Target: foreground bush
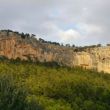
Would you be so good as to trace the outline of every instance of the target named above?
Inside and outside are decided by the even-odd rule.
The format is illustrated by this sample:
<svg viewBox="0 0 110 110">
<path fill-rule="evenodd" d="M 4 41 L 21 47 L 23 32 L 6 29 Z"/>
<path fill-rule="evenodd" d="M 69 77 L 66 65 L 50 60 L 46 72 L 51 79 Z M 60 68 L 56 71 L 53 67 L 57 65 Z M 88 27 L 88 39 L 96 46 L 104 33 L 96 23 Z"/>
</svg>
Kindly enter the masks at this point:
<svg viewBox="0 0 110 110">
<path fill-rule="evenodd" d="M 19 62 L 13 61 L 15 62 L 9 62 L 5 61 L 5 62 L 1 61 L 0 64 L 0 108 L 2 108 L 2 110 L 110 110 L 110 75 L 108 74 L 98 73 L 94 71 L 88 70 L 83 70 L 80 68 L 70 68 L 66 67 L 50 66 L 46 66 L 46 64 L 39 64 L 27 62 Z"/>
<path fill-rule="evenodd" d="M 0 108 L 2 108 L 2 110 L 42 110 L 42 108 L 38 105 L 37 101 L 31 98 L 32 99 L 29 99 L 27 98 L 29 94 L 28 93 L 28 89 L 25 88 L 23 84 L 22 80 L 18 79 L 21 78 L 15 74 L 11 74 L 11 73 L 8 74 L 0 73 Z"/>
</svg>

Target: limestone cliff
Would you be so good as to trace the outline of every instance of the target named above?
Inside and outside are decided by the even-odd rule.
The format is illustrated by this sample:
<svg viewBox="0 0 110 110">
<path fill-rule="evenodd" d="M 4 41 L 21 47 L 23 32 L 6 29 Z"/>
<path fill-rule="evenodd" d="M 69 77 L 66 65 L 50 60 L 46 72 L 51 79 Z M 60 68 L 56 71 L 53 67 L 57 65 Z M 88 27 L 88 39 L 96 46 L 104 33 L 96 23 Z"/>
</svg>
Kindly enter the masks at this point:
<svg viewBox="0 0 110 110">
<path fill-rule="evenodd" d="M 51 44 L 47 43 L 43 43 L 36 39 L 31 36 L 29 36 L 25 37 L 20 34 L 19 34 L 16 32 L 14 32 L 0 31 L 0 56 L 4 56 L 10 59 L 14 59 L 19 58 L 22 60 L 28 60 L 29 58 L 34 61 L 38 60 L 41 62 L 50 62 L 54 61 L 61 65 L 64 65 L 72 67 L 75 66 L 80 66 L 89 69 L 94 69 L 99 71 L 103 71 L 109 73 L 110 73 L 110 48 L 109 46 L 105 47 L 89 48 L 84 51 L 78 52 L 73 51 L 75 50 L 74 48 L 70 48 L 68 47 Z"/>
</svg>

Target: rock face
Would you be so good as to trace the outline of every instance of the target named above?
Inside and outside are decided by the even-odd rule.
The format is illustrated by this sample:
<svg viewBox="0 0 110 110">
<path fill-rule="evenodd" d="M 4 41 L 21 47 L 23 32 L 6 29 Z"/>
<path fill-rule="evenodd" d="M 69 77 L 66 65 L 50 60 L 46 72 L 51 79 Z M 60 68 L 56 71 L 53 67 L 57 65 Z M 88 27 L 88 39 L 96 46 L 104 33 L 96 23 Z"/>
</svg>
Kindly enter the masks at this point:
<svg viewBox="0 0 110 110">
<path fill-rule="evenodd" d="M 74 59 L 74 64 L 75 66 L 79 66 L 89 69 L 94 69 L 100 72 L 102 71 L 105 72 L 110 73 L 110 47 L 100 47 L 96 48 L 93 48 L 88 51 L 84 52 L 80 52 L 76 53 L 75 58 L 74 56 L 75 61 Z"/>
<path fill-rule="evenodd" d="M 75 53 L 74 48 L 70 48 L 68 47 L 51 44 L 47 43 L 43 43 L 32 37 L 28 37 L 30 36 L 24 38 L 19 34 L 15 32 L 12 32 L 0 31 L 0 56 L 4 56 L 10 59 L 15 59 L 19 58 L 22 60 L 26 60 L 30 59 L 34 61 L 39 60 L 37 61 L 44 62 L 52 62 L 52 61 L 56 62 L 61 65 L 64 65 L 72 67 L 74 66 L 78 66 L 89 69 L 94 69 L 99 71 L 103 71 L 109 73 L 110 73 L 110 48 L 109 46 L 103 47 L 89 48 L 84 51 L 80 52 L 76 52 Z"/>
</svg>

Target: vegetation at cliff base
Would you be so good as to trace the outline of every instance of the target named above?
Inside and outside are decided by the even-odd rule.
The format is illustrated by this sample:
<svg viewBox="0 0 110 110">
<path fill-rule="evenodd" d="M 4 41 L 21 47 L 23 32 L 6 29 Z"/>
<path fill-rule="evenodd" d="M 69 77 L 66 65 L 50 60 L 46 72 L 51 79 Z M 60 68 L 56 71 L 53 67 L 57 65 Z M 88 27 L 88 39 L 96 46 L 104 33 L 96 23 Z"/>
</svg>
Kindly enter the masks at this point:
<svg viewBox="0 0 110 110">
<path fill-rule="evenodd" d="M 84 70 L 80 68 L 76 68 L 60 67 L 59 66 L 55 64 L 55 66 L 50 64 L 35 63 L 15 61 L 1 61 L 0 64 L 0 109 L 3 110 L 110 110 L 110 75 L 108 74 L 98 73 L 94 71 L 90 70 Z"/>
</svg>

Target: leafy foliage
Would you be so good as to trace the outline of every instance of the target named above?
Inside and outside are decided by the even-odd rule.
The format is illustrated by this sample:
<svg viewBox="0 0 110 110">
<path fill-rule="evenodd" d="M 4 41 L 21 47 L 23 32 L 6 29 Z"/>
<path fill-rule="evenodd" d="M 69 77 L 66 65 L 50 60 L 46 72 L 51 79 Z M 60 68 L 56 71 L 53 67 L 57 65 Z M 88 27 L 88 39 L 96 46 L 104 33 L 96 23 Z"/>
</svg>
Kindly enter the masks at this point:
<svg viewBox="0 0 110 110">
<path fill-rule="evenodd" d="M 110 110 L 110 76 L 109 74 L 97 73 L 96 71 L 88 70 L 84 70 L 80 68 L 76 67 L 76 68 L 63 67 L 55 66 L 51 66 L 52 63 L 47 64 L 27 62 L 26 61 L 22 62 L 17 60 L 17 61 L 10 60 L 9 62 L 8 60 L 2 61 L 1 59 L 0 66 L 0 107 L 4 110 Z"/>
</svg>

